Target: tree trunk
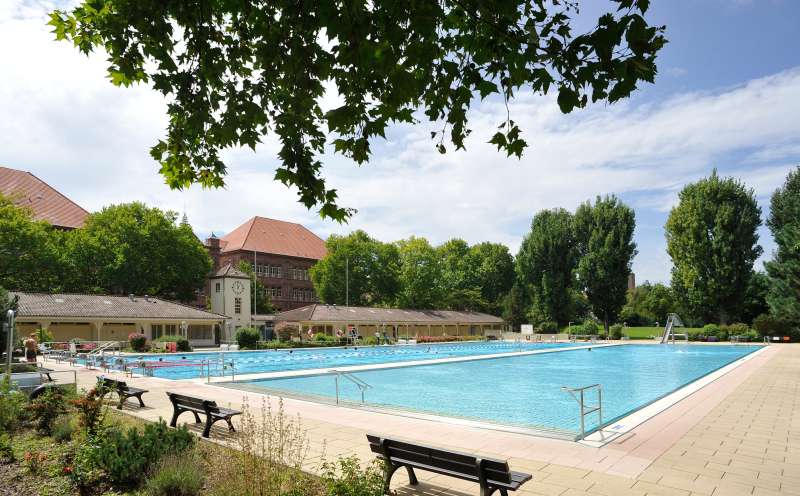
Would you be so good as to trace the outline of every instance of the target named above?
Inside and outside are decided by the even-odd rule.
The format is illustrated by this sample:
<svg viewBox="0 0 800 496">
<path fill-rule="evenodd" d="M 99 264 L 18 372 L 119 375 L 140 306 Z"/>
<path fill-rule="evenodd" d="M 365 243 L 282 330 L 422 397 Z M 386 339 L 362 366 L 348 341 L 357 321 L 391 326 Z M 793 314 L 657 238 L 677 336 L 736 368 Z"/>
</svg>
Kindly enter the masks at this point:
<svg viewBox="0 0 800 496">
<path fill-rule="evenodd" d="M 609 325 L 608 312 L 604 312 L 604 319 L 603 323 L 604 323 L 605 336 L 608 337 L 609 335 Z"/>
</svg>

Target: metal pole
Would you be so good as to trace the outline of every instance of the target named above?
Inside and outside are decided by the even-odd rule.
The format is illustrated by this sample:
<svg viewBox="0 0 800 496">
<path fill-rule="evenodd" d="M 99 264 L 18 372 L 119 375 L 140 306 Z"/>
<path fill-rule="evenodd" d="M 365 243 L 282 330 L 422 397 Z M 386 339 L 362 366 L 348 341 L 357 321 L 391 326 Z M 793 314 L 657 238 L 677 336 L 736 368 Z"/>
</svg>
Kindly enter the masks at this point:
<svg viewBox="0 0 800 496">
<path fill-rule="evenodd" d="M 580 421 L 581 435 L 581 439 L 585 439 L 584 413 L 584 389 L 581 389 L 580 394 Z"/>
<path fill-rule="evenodd" d="M 347 256 L 346 259 L 346 306 L 349 306 L 349 256 Z"/>
<path fill-rule="evenodd" d="M 601 430 L 603 426 L 602 417 L 602 386 L 598 386 L 598 403 L 599 424 L 598 429 Z"/>
<path fill-rule="evenodd" d="M 336 400 L 336 405 L 339 405 L 339 375 L 337 374 L 335 374 L 335 380 Z"/>
<path fill-rule="evenodd" d="M 9 309 L 7 312 L 7 321 L 4 325 L 7 329 L 7 346 L 6 369 L 6 373 L 10 379 L 13 348 L 13 339 L 15 323 L 15 314 L 14 310 Z"/>
<path fill-rule="evenodd" d="M 252 294 L 253 305 L 250 314 L 250 327 L 253 327 L 253 320 L 252 316 L 256 313 L 256 303 L 257 281 L 256 277 L 257 265 L 257 255 L 255 249 L 253 252 L 254 257 L 253 272 L 253 281 L 252 288 L 253 296 Z"/>
</svg>

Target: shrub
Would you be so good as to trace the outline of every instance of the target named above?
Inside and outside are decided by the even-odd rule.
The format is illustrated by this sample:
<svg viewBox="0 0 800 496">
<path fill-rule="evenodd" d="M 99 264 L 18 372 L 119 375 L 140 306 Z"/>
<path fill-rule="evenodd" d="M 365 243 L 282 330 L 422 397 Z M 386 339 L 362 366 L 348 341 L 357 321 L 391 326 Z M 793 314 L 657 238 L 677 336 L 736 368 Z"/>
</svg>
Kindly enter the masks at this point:
<svg viewBox="0 0 800 496">
<path fill-rule="evenodd" d="M 285 414 L 282 401 L 278 401 L 278 410 L 274 411 L 269 401 L 263 398 L 260 413 L 256 415 L 245 400 L 242 410 L 240 433 L 235 439 L 235 449 L 215 449 L 207 455 L 208 464 L 215 469 L 208 474 L 207 487 L 208 493 L 215 496 L 317 494 L 322 491 L 311 491 L 318 483 L 302 470 L 308 454 L 309 447 L 306 432 L 301 426 L 299 418 L 295 419 Z"/>
<path fill-rule="evenodd" d="M 583 333 L 589 335 L 598 334 L 599 330 L 598 324 L 594 320 L 588 319 L 583 323 Z"/>
<path fill-rule="evenodd" d="M 151 496 L 194 496 L 199 494 L 203 487 L 204 470 L 201 462 L 194 452 L 186 456 L 168 455 L 161 460 L 146 483 L 146 493 Z"/>
<path fill-rule="evenodd" d="M 26 417 L 26 398 L 24 394 L 17 390 L 10 382 L 8 376 L 4 375 L 0 380 L 0 431 L 9 432 L 15 430 Z"/>
<path fill-rule="evenodd" d="M 165 335 L 160 337 L 155 340 L 157 342 L 175 342 L 177 346 L 176 347 L 176 351 L 181 352 L 188 352 L 192 351 L 191 346 L 187 338 L 181 336 L 171 335 Z"/>
<path fill-rule="evenodd" d="M 383 462 L 376 460 L 365 468 L 361 468 L 359 459 L 355 456 L 350 457 L 341 458 L 335 463 L 324 463 L 322 467 L 323 474 L 322 476 L 328 495 L 333 496 L 383 496 Z"/>
<path fill-rule="evenodd" d="M 54 420 L 52 427 L 52 434 L 53 439 L 60 443 L 67 442 L 71 440 L 76 429 L 75 425 L 70 417 L 65 415 L 61 415 Z"/>
<path fill-rule="evenodd" d="M 129 333 L 128 338 L 129 344 L 132 349 L 137 352 L 143 352 L 147 350 L 147 338 L 144 334 L 138 333 Z"/>
<path fill-rule="evenodd" d="M 539 329 L 541 333 L 546 334 L 555 334 L 559 332 L 559 327 L 557 323 L 552 321 L 547 321 L 539 324 Z"/>
<path fill-rule="evenodd" d="M 750 331 L 749 325 L 742 323 L 735 323 L 727 326 L 723 326 L 724 330 L 728 336 L 747 336 Z"/>
<path fill-rule="evenodd" d="M 567 332 L 571 334 L 584 334 L 584 326 L 580 324 L 574 324 L 567 328 Z"/>
<path fill-rule="evenodd" d="M 615 324 L 610 327 L 610 338 L 616 340 L 618 340 L 622 338 L 623 332 L 623 326 L 620 324 Z"/>
<path fill-rule="evenodd" d="M 418 336 L 416 339 L 417 343 L 435 343 L 452 342 L 475 341 L 484 339 L 480 336 Z"/>
<path fill-rule="evenodd" d="M 0 463 L 10 463 L 15 461 L 15 457 L 10 435 L 4 432 L 0 432 Z"/>
<path fill-rule="evenodd" d="M 75 408 L 78 414 L 78 420 L 79 424 L 90 437 L 96 434 L 101 426 L 107 410 L 103 400 L 105 391 L 103 389 L 93 388 L 80 398 L 70 401 Z"/>
<path fill-rule="evenodd" d="M 257 344 L 261 337 L 260 333 L 257 329 L 245 327 L 239 329 L 236 333 L 235 338 L 240 349 L 257 349 Z"/>
<path fill-rule="evenodd" d="M 789 335 L 790 333 L 788 323 L 768 314 L 761 314 L 754 319 L 751 326 L 757 331 L 760 336 Z"/>
<path fill-rule="evenodd" d="M 47 452 L 33 450 L 35 451 L 25 451 L 23 458 L 23 465 L 30 474 L 36 475 L 41 473 L 47 461 Z"/>
<path fill-rule="evenodd" d="M 711 323 L 712 324 L 706 324 L 703 328 L 703 334 L 707 337 L 719 337 L 721 331 L 719 326 L 715 324 Z"/>
<path fill-rule="evenodd" d="M 140 484 L 150 469 L 165 455 L 178 454 L 193 446 L 194 438 L 184 426 L 178 429 L 171 429 L 163 422 L 152 424 L 146 424 L 141 432 L 137 427 L 131 427 L 124 433 L 118 430 L 110 430 L 96 438 L 97 445 L 92 454 L 95 465 L 105 471 L 110 479 L 116 484 L 136 486 Z"/>
<path fill-rule="evenodd" d="M 40 328 L 35 331 L 36 335 L 37 342 L 40 343 L 51 342 L 55 341 L 54 334 L 45 328 Z"/>
<path fill-rule="evenodd" d="M 66 412 L 66 403 L 63 391 L 57 387 L 50 387 L 42 394 L 37 397 L 29 403 L 28 408 L 32 419 L 36 422 L 37 430 L 42 434 L 47 435 L 51 435 L 54 421 L 60 415 Z"/>
</svg>

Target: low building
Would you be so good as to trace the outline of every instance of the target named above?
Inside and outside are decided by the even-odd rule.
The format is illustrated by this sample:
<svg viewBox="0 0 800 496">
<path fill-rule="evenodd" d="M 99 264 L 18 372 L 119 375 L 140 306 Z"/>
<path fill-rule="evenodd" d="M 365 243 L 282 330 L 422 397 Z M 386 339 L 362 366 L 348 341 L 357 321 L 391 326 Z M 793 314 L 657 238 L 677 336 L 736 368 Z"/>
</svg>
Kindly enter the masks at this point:
<svg viewBox="0 0 800 496">
<path fill-rule="evenodd" d="M 88 341 L 125 341 L 130 333 L 136 332 L 141 333 L 152 339 L 165 335 L 185 335 L 193 346 L 215 345 L 224 327 L 226 316 L 198 309 L 194 307 L 152 297 L 75 294 L 54 294 L 15 292 L 11 295 L 18 296 L 17 315 L 17 335 L 24 336 L 40 328 L 48 329 L 57 341 L 65 342 L 75 338 Z"/>
<path fill-rule="evenodd" d="M 0 167 L 0 194 L 8 198 L 18 206 L 30 209 L 35 220 L 45 221 L 57 228 L 67 230 L 83 227 L 87 217 L 88 212 L 45 182 L 29 172 L 4 167 Z"/>
<path fill-rule="evenodd" d="M 332 336 L 354 330 L 362 337 L 373 336 L 377 332 L 392 338 L 418 338 L 422 336 L 485 336 L 488 331 L 499 332 L 503 330 L 504 321 L 500 318 L 485 313 L 466 311 L 432 310 L 416 310 L 342 306 L 322 304 L 313 304 L 304 307 L 280 313 L 273 318 L 276 322 L 293 324 L 298 326 L 300 334 L 305 338 L 309 330 L 313 333 L 323 333 Z"/>
</svg>

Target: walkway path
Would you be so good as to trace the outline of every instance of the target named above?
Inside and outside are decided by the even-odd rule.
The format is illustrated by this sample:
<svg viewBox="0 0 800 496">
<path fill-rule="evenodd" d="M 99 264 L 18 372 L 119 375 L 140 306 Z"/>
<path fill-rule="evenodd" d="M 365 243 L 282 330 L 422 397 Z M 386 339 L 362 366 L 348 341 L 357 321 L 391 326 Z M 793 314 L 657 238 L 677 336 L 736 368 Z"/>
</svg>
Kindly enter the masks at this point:
<svg viewBox="0 0 800 496">
<path fill-rule="evenodd" d="M 304 428 L 308 430 L 310 449 L 307 470 L 316 471 L 323 455 L 329 459 L 341 455 L 356 454 L 365 461 L 371 458 L 365 438 L 366 432 L 411 439 L 454 449 L 509 459 L 512 469 L 534 473 L 534 478 L 516 494 L 637 496 L 652 495 L 800 495 L 800 345 L 778 345 L 768 350 L 615 441 L 601 448 L 586 447 L 577 443 L 345 408 L 287 399 L 283 403 L 289 415 L 299 414 Z M 171 406 L 164 392 L 176 389 L 184 394 L 216 399 L 219 404 L 239 408 L 245 398 L 251 407 L 259 408 L 265 399 L 263 395 L 210 385 L 150 378 L 133 378 L 128 383 L 151 390 L 145 397 L 147 409 L 126 408 L 127 412 L 146 419 L 171 418 Z M 452 496 L 477 494 L 477 485 L 420 472 L 421 486 L 409 487 L 402 472 L 397 472 L 393 485 L 401 495 Z M 80 369 L 78 376 L 81 387 L 89 387 L 99 372 Z M 223 437 L 224 429 L 216 427 L 212 436 Z"/>
</svg>

